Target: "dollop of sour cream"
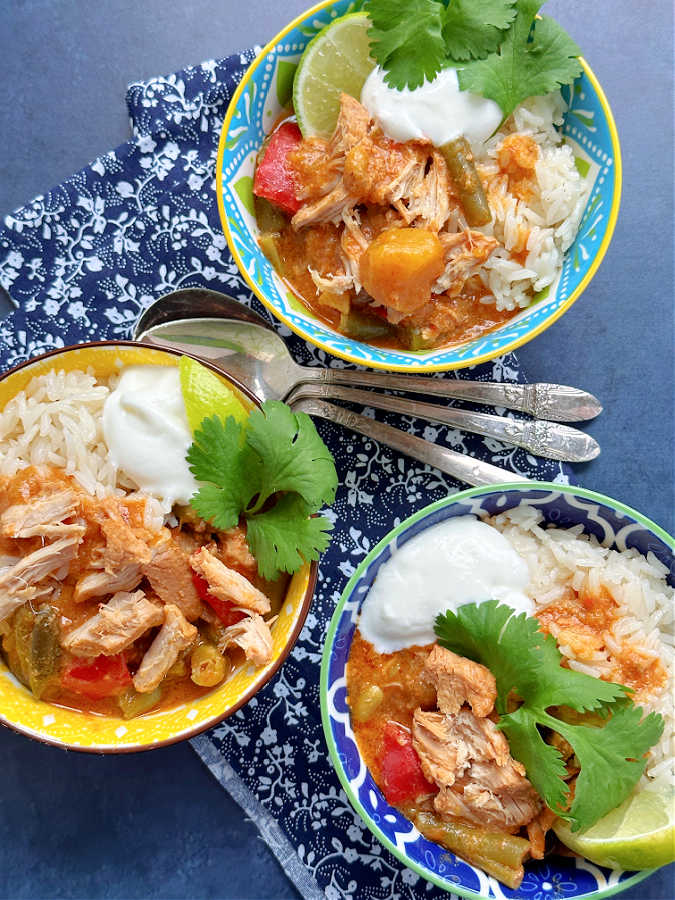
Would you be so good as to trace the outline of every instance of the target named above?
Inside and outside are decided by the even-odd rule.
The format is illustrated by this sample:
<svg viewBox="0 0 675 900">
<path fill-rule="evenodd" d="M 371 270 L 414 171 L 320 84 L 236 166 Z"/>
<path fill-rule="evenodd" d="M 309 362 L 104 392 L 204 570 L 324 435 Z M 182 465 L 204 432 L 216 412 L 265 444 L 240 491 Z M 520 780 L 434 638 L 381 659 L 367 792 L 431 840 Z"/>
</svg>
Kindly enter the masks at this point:
<svg viewBox="0 0 675 900">
<path fill-rule="evenodd" d="M 192 441 L 180 385 L 180 376 L 177 366 L 129 366 L 123 370 L 117 386 L 106 399 L 103 412 L 103 430 L 111 461 L 135 483 L 139 489 L 160 499 L 168 510 L 175 503 L 186 504 L 199 488 L 186 463 L 186 453 Z"/>
<path fill-rule="evenodd" d="M 524 593 L 530 579 L 527 563 L 499 531 L 471 516 L 463 516 L 447 520 L 429 528 L 394 550 L 390 559 L 381 566 L 362 607 L 359 625 L 360 633 L 380 653 L 389 653 L 416 644 L 423 645 L 435 641 L 434 622 L 437 615 L 449 609 L 454 612 L 464 604 L 495 599 L 510 606 L 517 612 L 534 613 L 533 601 Z"/>
<path fill-rule="evenodd" d="M 362 89 L 361 102 L 380 125 L 386 135 L 395 141 L 420 140 L 429 141 L 438 147 L 463 135 L 472 143 L 482 143 L 488 139 L 501 123 L 503 116 L 501 109 L 494 101 L 459 89 L 456 69 L 452 68 L 442 69 L 434 79 L 413 90 L 406 88 L 398 91 L 385 83 L 384 72 L 378 65 L 369 75 Z"/>
</svg>

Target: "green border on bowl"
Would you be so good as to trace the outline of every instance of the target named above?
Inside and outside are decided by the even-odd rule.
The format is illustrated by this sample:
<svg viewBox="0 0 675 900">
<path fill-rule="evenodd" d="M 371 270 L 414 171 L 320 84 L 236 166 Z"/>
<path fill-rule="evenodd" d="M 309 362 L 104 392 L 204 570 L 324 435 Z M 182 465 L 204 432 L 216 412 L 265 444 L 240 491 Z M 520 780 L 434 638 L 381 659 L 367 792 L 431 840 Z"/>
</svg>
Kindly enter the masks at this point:
<svg viewBox="0 0 675 900">
<path fill-rule="evenodd" d="M 330 651 L 344 606 L 357 583 L 368 567 L 384 548 L 412 525 L 431 513 L 448 505 L 481 495 L 500 491 L 541 489 L 569 494 L 609 506 L 629 516 L 653 533 L 675 552 L 675 539 L 653 521 L 636 510 L 607 496 L 585 488 L 562 484 L 534 481 L 489 485 L 463 490 L 430 504 L 407 518 L 383 537 L 361 562 L 345 587 L 332 616 L 325 640 L 320 673 L 320 703 L 323 730 L 331 761 L 349 801 L 373 835 L 401 862 L 426 880 L 447 891 L 455 893 L 470 900 L 495 900 L 455 884 L 451 884 L 410 860 L 390 840 L 380 833 L 351 789 L 338 758 L 338 753 L 330 726 L 326 699 Z M 600 900 L 623 891 L 641 882 L 656 870 L 648 869 L 637 872 L 634 876 L 605 889 L 580 895 L 574 900 Z"/>
</svg>

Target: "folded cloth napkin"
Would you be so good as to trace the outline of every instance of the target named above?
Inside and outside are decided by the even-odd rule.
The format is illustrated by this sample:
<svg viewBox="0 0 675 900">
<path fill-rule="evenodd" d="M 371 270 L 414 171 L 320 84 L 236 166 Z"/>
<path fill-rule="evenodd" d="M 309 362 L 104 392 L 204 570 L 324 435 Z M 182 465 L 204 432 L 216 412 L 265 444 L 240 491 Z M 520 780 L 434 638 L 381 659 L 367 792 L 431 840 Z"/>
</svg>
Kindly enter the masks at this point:
<svg viewBox="0 0 675 900">
<path fill-rule="evenodd" d="M 217 211 L 214 173 L 219 134 L 227 103 L 254 52 L 247 52 L 128 87 L 127 100 L 134 135 L 127 143 L 103 156 L 47 194 L 6 217 L 0 233 L 0 281 L 18 308 L 0 324 L 0 367 L 4 368 L 46 350 L 93 339 L 127 338 L 139 313 L 157 296 L 177 287 L 204 286 L 224 289 L 271 318 L 248 290 L 227 250 Z M 337 599 L 356 566 L 385 533 L 414 511 L 461 488 L 459 483 L 371 441 L 323 422 L 318 425 L 336 460 L 341 485 L 330 514 L 336 525 L 331 546 L 323 558 L 314 602 L 299 640 L 278 675 L 233 717 L 191 743 L 213 773 L 254 822 L 304 898 L 396 898 L 447 897 L 385 851 L 350 807 L 327 756 L 319 715 L 319 667 L 324 636 Z M 366 414 L 460 451 L 505 466 L 531 478 L 568 482 L 568 471 L 558 463 L 540 459 L 493 441 L 413 419 L 366 410 Z M 485 380 L 524 381 L 516 357 L 511 355 L 456 375 Z M 275 323 L 299 363 L 320 366 L 345 366 Z"/>
</svg>

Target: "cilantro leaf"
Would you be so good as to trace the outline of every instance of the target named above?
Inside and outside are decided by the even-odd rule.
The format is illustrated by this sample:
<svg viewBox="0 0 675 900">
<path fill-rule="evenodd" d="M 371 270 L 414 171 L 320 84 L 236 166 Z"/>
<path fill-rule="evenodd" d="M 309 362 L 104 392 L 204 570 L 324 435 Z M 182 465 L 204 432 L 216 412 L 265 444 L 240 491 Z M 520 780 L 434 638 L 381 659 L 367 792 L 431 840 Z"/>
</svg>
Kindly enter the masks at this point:
<svg viewBox="0 0 675 900">
<path fill-rule="evenodd" d="M 452 0 L 445 13 L 442 31 L 447 53 L 451 59 L 461 61 L 473 58 L 479 59 L 496 50 L 504 36 L 504 30 L 508 29 L 515 17 L 517 11 L 513 8 L 515 0 L 456 0 Z"/>
<path fill-rule="evenodd" d="M 317 560 L 330 542 L 331 522 L 324 516 L 310 516 L 308 507 L 298 495 L 289 494 L 282 497 L 271 509 L 248 518 L 247 525 L 247 542 L 258 563 L 258 569 L 263 578 L 273 580 L 283 572 L 291 573 L 296 571 L 306 562 Z"/>
<path fill-rule="evenodd" d="M 562 756 L 558 749 L 544 740 L 537 726 L 538 722 L 537 715 L 523 705 L 511 714 L 504 716 L 500 719 L 499 726 L 507 738 L 512 756 L 524 764 L 529 779 L 538 793 L 542 796 L 550 809 L 561 816 L 568 803 L 568 787 L 565 780 L 567 772 Z"/>
<path fill-rule="evenodd" d="M 281 491 L 295 492 L 303 498 L 312 513 L 322 505 L 333 501 L 337 487 L 337 475 L 331 454 L 318 434 L 314 425 L 306 413 L 295 413 L 284 403 L 277 401 L 267 401 L 261 408 L 250 413 L 246 435 L 247 444 L 259 457 L 261 464 L 258 487 L 259 495 L 253 512 L 257 512 L 271 495 Z"/>
<path fill-rule="evenodd" d="M 574 799 L 569 813 L 560 814 L 572 821 L 572 831 L 587 828 L 622 802 L 629 794 L 643 773 L 646 763 L 644 755 L 661 737 L 664 727 L 664 718 L 653 712 L 643 718 L 644 710 L 631 704 L 624 704 L 612 710 L 611 716 L 601 729 L 590 726 L 573 726 L 553 718 L 555 725 L 551 724 L 573 747 L 581 768 L 576 784 Z"/>
<path fill-rule="evenodd" d="M 386 72 L 385 81 L 392 87 L 400 90 L 406 87 L 413 89 L 422 85 L 425 79 L 432 80 L 447 60 L 447 52 L 442 31 L 445 14 L 445 7 L 441 0 L 370 0 L 365 8 L 373 25 L 368 31 L 371 55 Z"/>
<path fill-rule="evenodd" d="M 561 26 L 548 16 L 535 21 L 535 17 L 542 4 L 541 0 L 516 0 L 516 17 L 498 50 L 485 58 L 470 62 L 458 72 L 459 88 L 494 100 L 507 118 L 519 104 L 531 96 L 544 95 L 558 89 L 562 85 L 570 83 L 583 71 L 578 58 L 581 51 Z"/>
<path fill-rule="evenodd" d="M 643 710 L 632 705 L 628 698 L 629 689 L 563 667 L 561 654 L 553 637 L 540 631 L 540 623 L 534 618 L 514 614 L 509 607 L 492 600 L 481 604 L 465 604 L 455 613 L 448 611 L 436 618 L 435 629 L 439 644 L 485 665 L 495 677 L 497 689 L 496 709 L 500 714 L 499 726 L 507 736 L 513 757 L 522 762 L 533 785 L 554 812 L 572 821 L 573 830 L 589 827 L 626 798 L 639 779 L 646 765 L 644 754 L 659 738 L 663 730 L 663 718 L 653 713 L 643 718 Z M 539 729 L 543 726 L 561 734 L 573 748 L 581 767 L 571 808 L 566 811 L 568 788 L 564 781 L 565 769 L 560 753 L 544 741 Z M 550 708 L 563 705 L 582 713 L 594 710 L 607 719 L 601 728 L 584 722 L 567 723 L 549 713 Z M 507 699 L 516 695 L 523 703 L 515 711 L 508 713 Z"/>
<path fill-rule="evenodd" d="M 203 484 L 198 492 L 191 497 L 190 504 L 201 518 L 210 523 L 216 528 L 223 531 L 236 526 L 239 522 L 241 507 L 239 498 L 214 484 Z"/>
<path fill-rule="evenodd" d="M 437 618 L 435 628 L 440 644 L 457 653 L 480 662 L 492 671 L 497 683 L 497 710 L 504 713 L 508 696 L 512 691 L 535 707 L 544 708 L 556 705 L 566 705 L 580 712 L 596 709 L 626 696 L 627 688 L 561 667 L 562 656 L 553 637 L 541 632 L 539 621 L 524 614 L 515 615 L 510 607 L 495 600 L 491 600 L 480 604 L 467 604 L 460 607 L 456 614 L 449 610 Z"/>
<path fill-rule="evenodd" d="M 190 470 L 197 480 L 219 483 L 221 479 L 230 477 L 230 469 L 238 464 L 239 453 L 243 440 L 243 428 L 230 416 L 225 422 L 216 415 L 203 420 L 193 436 L 193 443 L 188 450 L 186 457 Z"/>
<path fill-rule="evenodd" d="M 261 409 L 253 412 L 244 427 L 229 416 L 225 421 L 216 416 L 204 419 L 196 432 L 186 457 L 191 471 L 201 486 L 190 502 L 197 513 L 219 530 L 225 530 L 237 524 L 242 516 L 247 520 L 247 540 L 263 577 L 274 578 L 284 571 L 291 573 L 300 568 L 305 560 L 315 560 L 328 545 L 332 526 L 326 518 L 309 518 L 324 504 L 333 500 L 337 486 L 337 475 L 332 456 L 318 434 L 310 418 L 305 413 L 295 414 L 284 403 L 266 402 Z"/>
<path fill-rule="evenodd" d="M 193 442 L 186 455 L 190 470 L 197 480 L 204 483 L 190 501 L 196 512 L 204 519 L 213 523 L 216 528 L 225 530 L 237 524 L 241 510 L 245 508 L 257 490 L 256 470 L 258 466 L 257 460 L 247 453 L 244 443 L 244 428 L 232 417 L 228 417 L 225 422 L 216 415 L 203 420 L 193 437 Z"/>
</svg>

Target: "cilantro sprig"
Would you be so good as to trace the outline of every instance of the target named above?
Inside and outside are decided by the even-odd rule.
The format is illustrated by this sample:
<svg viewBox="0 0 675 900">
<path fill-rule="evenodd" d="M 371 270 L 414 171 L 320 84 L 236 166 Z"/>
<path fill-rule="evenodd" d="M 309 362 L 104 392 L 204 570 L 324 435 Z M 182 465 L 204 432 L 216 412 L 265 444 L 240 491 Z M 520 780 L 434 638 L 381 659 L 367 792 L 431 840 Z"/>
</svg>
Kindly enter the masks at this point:
<svg viewBox="0 0 675 900">
<path fill-rule="evenodd" d="M 550 808 L 560 816 L 569 820 L 573 831 L 588 828 L 625 799 L 638 781 L 646 766 L 645 752 L 660 739 L 664 725 L 662 717 L 654 713 L 647 715 L 629 700 L 630 689 L 561 667 L 562 656 L 553 637 L 540 631 L 538 621 L 523 614 L 515 615 L 510 607 L 492 601 L 464 605 L 455 613 L 448 611 L 436 619 L 435 630 L 439 643 L 454 652 L 484 664 L 495 677 L 497 689 L 496 710 L 500 716 L 498 726 L 508 739 L 512 755 L 524 765 L 529 779 Z M 558 750 L 543 739 L 541 727 L 551 729 L 564 737 L 572 747 L 580 765 L 571 806 L 564 762 Z M 602 726 L 566 722 L 552 714 L 551 709 L 562 705 L 581 713 L 595 711 L 603 722 Z M 515 697 L 522 703 L 509 713 L 509 702 Z"/>
<path fill-rule="evenodd" d="M 401 0 L 369 0 L 365 8 L 372 22 L 369 32 L 371 55 L 385 72 L 385 80 L 393 89 L 416 88 L 435 77 L 441 69 L 451 66 L 457 68 L 460 88 L 493 100 L 499 105 L 505 120 L 521 102 L 531 96 L 547 94 L 572 81 L 581 73 L 580 49 L 559 24 L 548 17 L 536 18 L 544 0 Z"/>
<path fill-rule="evenodd" d="M 535 18 L 542 4 L 542 0 L 516 0 L 517 15 L 501 46 L 485 58 L 472 61 L 457 73 L 460 88 L 494 100 L 500 107 L 506 119 L 517 106 L 529 97 L 547 94 L 572 81 L 581 74 L 582 69 L 578 58 L 581 52 L 578 46 L 558 23 L 549 17 Z"/>
<path fill-rule="evenodd" d="M 247 541 L 263 578 L 273 580 L 283 572 L 292 573 L 301 567 L 303 562 L 316 560 L 329 544 L 332 524 L 327 517 L 315 515 L 322 506 L 333 501 L 337 485 L 337 475 L 332 457 L 309 417 L 303 413 L 294 413 L 285 403 L 268 400 L 261 409 L 252 411 L 245 426 L 228 417 L 225 421 L 216 416 L 204 419 L 195 433 L 186 457 L 190 470 L 202 486 L 189 502 L 197 513 L 220 531 L 235 527 L 243 515 L 247 524 Z"/>
</svg>

